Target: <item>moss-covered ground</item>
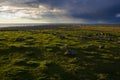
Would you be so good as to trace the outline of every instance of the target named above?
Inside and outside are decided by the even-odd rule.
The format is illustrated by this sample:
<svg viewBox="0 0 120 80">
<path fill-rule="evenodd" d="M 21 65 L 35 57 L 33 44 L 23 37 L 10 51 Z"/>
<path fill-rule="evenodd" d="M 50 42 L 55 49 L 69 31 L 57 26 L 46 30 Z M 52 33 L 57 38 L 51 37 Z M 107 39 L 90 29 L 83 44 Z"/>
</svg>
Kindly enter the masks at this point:
<svg viewBox="0 0 120 80">
<path fill-rule="evenodd" d="M 105 28 L 97 27 L 81 27 L 77 28 L 71 27 L 68 29 L 65 27 L 61 27 L 61 29 L 46 29 L 42 30 L 20 31 L 1 31 L 0 34 L 0 80 L 120 80 L 120 27 L 103 27 Z"/>
</svg>

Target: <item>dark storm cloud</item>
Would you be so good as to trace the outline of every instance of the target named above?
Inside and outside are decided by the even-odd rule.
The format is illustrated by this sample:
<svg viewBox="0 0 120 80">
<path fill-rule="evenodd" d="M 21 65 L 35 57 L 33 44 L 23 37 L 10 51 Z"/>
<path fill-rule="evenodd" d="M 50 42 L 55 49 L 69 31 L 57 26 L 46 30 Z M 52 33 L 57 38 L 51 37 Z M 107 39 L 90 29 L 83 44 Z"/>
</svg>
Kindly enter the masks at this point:
<svg viewBox="0 0 120 80">
<path fill-rule="evenodd" d="M 55 1 L 51 0 L 37 0 L 41 3 L 44 3 L 49 5 L 53 7 L 56 7 L 64 9 L 68 11 L 72 17 L 77 18 L 77 19 L 79 18 L 95 21 L 99 21 L 114 22 L 120 22 L 120 18 L 115 16 L 120 13 L 120 0 L 53 0 Z"/>
<path fill-rule="evenodd" d="M 120 18 L 116 18 L 116 14 L 120 13 L 120 1 L 118 0 L 103 0 L 105 1 L 99 0 L 90 0 L 88 1 L 87 1 L 83 3 L 84 2 L 80 3 L 71 3 L 72 7 L 68 9 L 70 10 L 68 11 L 70 11 L 72 16 L 76 18 L 82 18 L 94 21 L 99 21 L 114 22 L 120 22 Z"/>
</svg>

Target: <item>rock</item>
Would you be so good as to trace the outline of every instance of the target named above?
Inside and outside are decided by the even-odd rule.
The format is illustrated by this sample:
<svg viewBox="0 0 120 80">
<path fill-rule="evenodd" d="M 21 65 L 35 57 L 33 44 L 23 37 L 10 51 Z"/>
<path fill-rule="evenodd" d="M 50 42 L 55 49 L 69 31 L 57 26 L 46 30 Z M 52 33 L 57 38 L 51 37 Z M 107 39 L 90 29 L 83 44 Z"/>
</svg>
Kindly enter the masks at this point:
<svg viewBox="0 0 120 80">
<path fill-rule="evenodd" d="M 64 40 L 66 38 L 63 36 L 59 36 L 61 40 Z"/>
<path fill-rule="evenodd" d="M 66 46 L 62 48 L 67 52 L 63 53 L 66 55 L 72 55 L 76 54 L 76 51 L 72 49 L 68 48 L 68 46 Z"/>
<path fill-rule="evenodd" d="M 118 44 L 120 44 L 120 41 L 117 41 Z"/>
<path fill-rule="evenodd" d="M 104 49 L 105 47 L 104 43 L 103 45 L 102 43 L 99 47 L 100 49 Z"/>
<path fill-rule="evenodd" d="M 102 32 L 99 34 L 104 35 L 106 34 Z"/>
<path fill-rule="evenodd" d="M 67 50 L 68 53 L 73 55 L 77 53 L 75 52 L 77 51 L 70 49 Z"/>
<path fill-rule="evenodd" d="M 24 38 L 20 37 L 16 38 L 15 42 L 16 41 L 20 42 L 26 40 Z"/>
<path fill-rule="evenodd" d="M 67 50 L 68 48 L 68 46 L 64 46 L 63 48 L 62 46 L 62 49 Z"/>
<path fill-rule="evenodd" d="M 75 55 L 76 53 L 76 51 L 71 49 L 67 49 L 65 53 L 63 54 L 66 55 Z"/>
</svg>

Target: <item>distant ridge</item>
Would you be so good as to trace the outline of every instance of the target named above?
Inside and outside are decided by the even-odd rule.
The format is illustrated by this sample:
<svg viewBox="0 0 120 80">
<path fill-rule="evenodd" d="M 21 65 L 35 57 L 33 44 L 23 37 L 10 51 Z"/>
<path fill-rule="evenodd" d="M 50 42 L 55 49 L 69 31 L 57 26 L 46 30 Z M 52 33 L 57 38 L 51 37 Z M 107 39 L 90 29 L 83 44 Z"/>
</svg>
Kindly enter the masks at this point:
<svg viewBox="0 0 120 80">
<path fill-rule="evenodd" d="M 0 29 L 1 31 L 10 30 L 33 30 L 46 29 L 61 29 L 61 27 L 67 27 L 65 28 L 74 27 L 82 27 L 80 26 L 84 27 L 82 26 L 87 27 L 85 26 L 90 27 L 92 27 L 90 26 L 94 27 L 98 26 L 96 27 L 114 27 L 112 26 L 116 27 L 120 27 L 120 24 L 34 24 L 30 23 L 32 24 L 0 24 Z"/>
</svg>

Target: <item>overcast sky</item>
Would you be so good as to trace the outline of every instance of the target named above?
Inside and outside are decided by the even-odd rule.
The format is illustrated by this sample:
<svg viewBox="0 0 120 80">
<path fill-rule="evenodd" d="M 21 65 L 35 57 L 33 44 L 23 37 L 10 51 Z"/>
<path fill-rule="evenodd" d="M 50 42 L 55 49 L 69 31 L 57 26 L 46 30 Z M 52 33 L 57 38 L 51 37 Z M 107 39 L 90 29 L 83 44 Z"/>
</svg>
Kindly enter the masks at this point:
<svg viewBox="0 0 120 80">
<path fill-rule="evenodd" d="M 120 23 L 120 0 L 0 0 L 0 23 Z"/>
</svg>

